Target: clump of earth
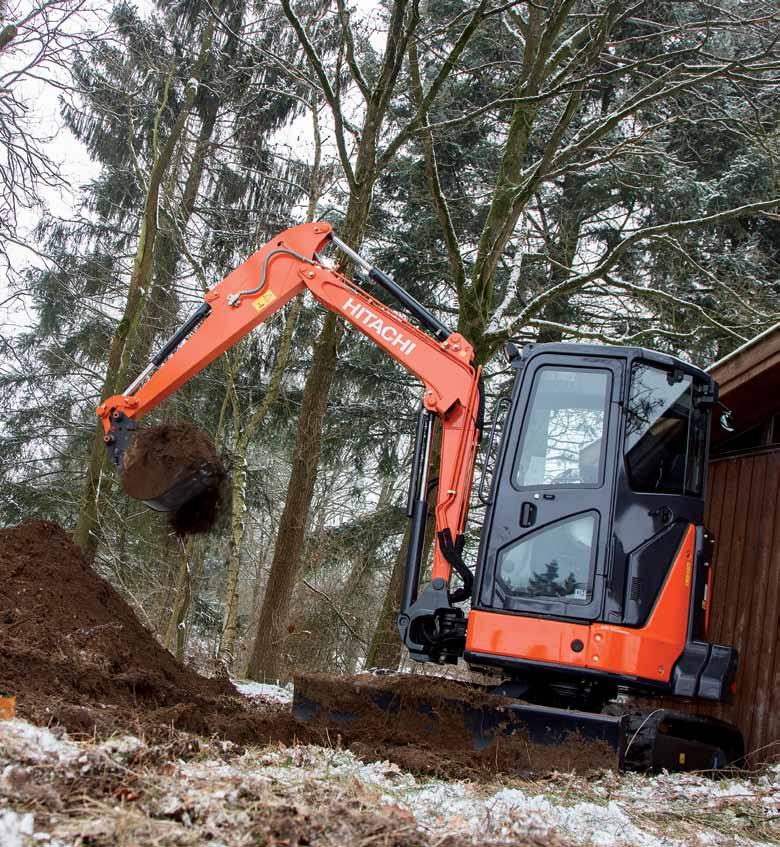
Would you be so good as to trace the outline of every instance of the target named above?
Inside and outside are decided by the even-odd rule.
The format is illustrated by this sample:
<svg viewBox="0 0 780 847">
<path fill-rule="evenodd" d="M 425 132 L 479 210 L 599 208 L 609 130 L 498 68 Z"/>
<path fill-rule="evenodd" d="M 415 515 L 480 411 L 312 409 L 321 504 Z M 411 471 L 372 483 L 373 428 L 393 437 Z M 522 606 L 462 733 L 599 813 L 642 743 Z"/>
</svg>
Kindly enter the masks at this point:
<svg viewBox="0 0 780 847">
<path fill-rule="evenodd" d="M 189 422 L 136 429 L 124 457 L 121 477 L 123 489 L 128 496 L 143 501 L 155 501 L 177 488 L 186 491 L 195 479 L 198 491 L 194 497 L 189 497 L 170 514 L 171 525 L 180 536 L 209 532 L 217 520 L 222 500 L 222 490 L 226 475 L 224 466 L 210 437 Z"/>
</svg>

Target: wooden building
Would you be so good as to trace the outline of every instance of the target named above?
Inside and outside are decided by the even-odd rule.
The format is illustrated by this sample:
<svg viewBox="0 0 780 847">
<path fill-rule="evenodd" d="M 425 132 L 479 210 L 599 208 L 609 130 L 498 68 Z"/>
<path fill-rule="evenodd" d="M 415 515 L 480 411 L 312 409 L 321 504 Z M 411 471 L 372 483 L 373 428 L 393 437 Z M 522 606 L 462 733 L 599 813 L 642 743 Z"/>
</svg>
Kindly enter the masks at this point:
<svg viewBox="0 0 780 847">
<path fill-rule="evenodd" d="M 755 751 L 753 761 L 780 759 L 780 323 L 708 368 L 719 384 L 721 401 L 733 411 L 734 433 L 728 433 L 714 423 L 705 522 L 716 538 L 709 636 L 711 641 L 736 646 L 740 658 L 734 703 L 707 711 L 739 725 L 744 734 L 748 751 Z"/>
</svg>

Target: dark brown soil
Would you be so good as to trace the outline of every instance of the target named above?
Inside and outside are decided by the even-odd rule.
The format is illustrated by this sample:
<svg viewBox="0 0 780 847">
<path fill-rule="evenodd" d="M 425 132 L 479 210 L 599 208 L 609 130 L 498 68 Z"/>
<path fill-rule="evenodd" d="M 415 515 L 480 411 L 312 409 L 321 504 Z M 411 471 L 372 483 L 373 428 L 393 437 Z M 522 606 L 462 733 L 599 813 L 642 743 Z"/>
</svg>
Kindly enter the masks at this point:
<svg viewBox="0 0 780 847">
<path fill-rule="evenodd" d="M 127 495 L 139 500 L 156 500 L 175 486 L 183 484 L 197 474 L 208 483 L 206 489 L 171 514 L 171 524 L 180 535 L 208 532 L 216 521 L 221 499 L 221 487 L 226 475 L 224 467 L 209 436 L 190 423 L 184 422 L 141 429 L 136 431 L 123 459 L 122 485 Z"/>
<path fill-rule="evenodd" d="M 617 752 L 605 742 L 585 739 L 576 732 L 569 733 L 560 744 L 533 743 L 527 732 L 511 724 L 510 713 L 507 708 L 513 701 L 458 681 L 419 675 L 404 675 L 337 677 L 324 674 L 302 674 L 295 677 L 296 691 L 318 705 L 329 723 L 331 736 L 341 733 L 343 743 L 367 758 L 387 758 L 414 772 L 445 776 L 460 772 L 460 776 L 484 772 L 524 773 L 574 770 L 584 772 L 600 768 L 617 768 Z"/>
<path fill-rule="evenodd" d="M 538 748 L 521 735 L 497 737 L 496 743 L 477 753 L 464 741 L 462 709 L 452 703 L 458 684 L 431 677 L 379 678 L 364 676 L 343 679 L 348 704 L 360 717 L 349 725 L 300 723 L 287 707 L 249 704 L 226 679 L 207 679 L 180 665 L 146 630 L 120 595 L 92 570 L 61 527 L 46 521 L 28 521 L 17 527 L 0 530 L 0 693 L 16 695 L 18 714 L 40 725 L 58 724 L 76 734 L 105 736 L 131 732 L 154 742 L 171 742 L 177 730 L 227 739 L 239 744 L 304 743 L 343 744 L 368 760 L 389 760 L 418 773 L 459 777 L 546 770 L 590 769 L 607 764 L 607 751 L 573 736 L 561 748 Z M 401 708 L 391 713 L 378 709 L 365 694 L 367 684 L 400 690 Z M 307 675 L 308 692 L 322 685 L 318 699 L 330 697 L 325 676 Z M 434 722 L 420 715 L 423 702 L 436 718 Z M 477 706 L 486 695 L 474 693 L 469 704 Z"/>
<path fill-rule="evenodd" d="M 92 570 L 65 532 L 54 523 L 30 520 L 14 528 L 0 530 L 0 690 L 17 695 L 17 707 L 23 715 L 44 723 L 62 714 L 64 724 L 88 731 L 91 718 L 82 708 L 99 705 L 106 718 L 100 722 L 110 728 L 113 713 L 151 709 L 183 702 L 202 703 L 235 697 L 236 693 L 229 681 L 203 678 L 182 667 L 146 630 L 120 595 Z"/>
</svg>

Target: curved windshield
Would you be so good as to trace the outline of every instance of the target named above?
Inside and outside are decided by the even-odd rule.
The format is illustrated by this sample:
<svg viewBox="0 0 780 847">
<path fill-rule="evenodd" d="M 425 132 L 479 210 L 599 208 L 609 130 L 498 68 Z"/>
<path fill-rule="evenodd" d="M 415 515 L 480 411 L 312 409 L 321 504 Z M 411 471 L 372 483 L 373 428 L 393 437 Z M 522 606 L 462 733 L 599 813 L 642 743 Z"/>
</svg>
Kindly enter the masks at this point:
<svg viewBox="0 0 780 847">
<path fill-rule="evenodd" d="M 647 492 L 700 494 L 703 473 L 703 457 L 706 423 L 702 413 L 695 408 L 693 401 L 694 382 L 691 376 L 680 371 L 663 369 L 644 363 L 633 365 L 626 427 L 625 452 L 627 471 L 631 485 L 635 490 Z"/>
<path fill-rule="evenodd" d="M 597 524 L 597 512 L 587 512 L 557 522 L 525 536 L 504 548 L 498 556 L 497 569 L 498 582 L 509 595 L 517 597 L 589 602 L 592 597 L 592 566 Z"/>
</svg>

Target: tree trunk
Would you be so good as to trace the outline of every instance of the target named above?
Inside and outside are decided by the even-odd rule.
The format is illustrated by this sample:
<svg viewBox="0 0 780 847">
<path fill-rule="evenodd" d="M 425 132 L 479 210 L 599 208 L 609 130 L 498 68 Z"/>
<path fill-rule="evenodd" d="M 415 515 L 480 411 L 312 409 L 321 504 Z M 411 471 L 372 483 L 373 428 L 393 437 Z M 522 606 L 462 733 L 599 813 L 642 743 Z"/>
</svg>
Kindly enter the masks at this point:
<svg viewBox="0 0 780 847">
<path fill-rule="evenodd" d="M 303 392 L 296 443 L 292 459 L 292 470 L 278 532 L 276 546 L 259 620 L 258 627 L 246 675 L 261 681 L 279 680 L 282 664 L 280 660 L 291 600 L 297 577 L 317 474 L 322 432 L 328 396 L 335 371 L 337 347 L 344 329 L 343 323 L 332 313 L 328 313 L 317 341 L 311 367 Z M 362 153 L 365 169 L 357 172 L 367 175 L 361 179 L 361 190 L 350 195 L 343 233 L 344 241 L 358 249 L 371 203 L 371 190 L 376 173 L 373 155 Z"/>
<path fill-rule="evenodd" d="M 366 655 L 365 667 L 370 668 L 383 668 L 396 669 L 400 665 L 404 647 L 396 627 L 396 622 L 399 615 L 407 554 L 408 550 L 410 524 L 407 523 L 402 542 L 394 563 L 388 587 L 374 633 Z M 437 496 L 437 487 L 433 485 L 427 493 L 429 516 L 427 522 L 422 556 L 421 583 L 425 580 L 426 566 L 430 558 L 435 536 L 435 517 L 434 512 Z M 434 432 L 431 453 L 429 478 L 436 476 L 440 460 L 441 430 L 438 425 Z"/>
<path fill-rule="evenodd" d="M 250 659 L 247 674 L 252 679 L 274 681 L 279 680 L 281 667 L 280 656 L 293 590 L 295 586 L 302 547 L 317 475 L 323 423 L 328 396 L 336 366 L 337 349 L 344 327 L 333 313 L 328 313 L 317 341 L 310 371 L 304 388 L 291 473 L 284 506 L 280 521 L 277 540 L 259 620 L 257 634 Z"/>
<path fill-rule="evenodd" d="M 311 369 L 304 389 L 292 470 L 256 637 L 247 673 L 253 679 L 278 679 L 281 667 L 280 652 L 293 589 L 295 585 L 316 478 L 324 416 L 336 363 L 336 351 L 344 327 L 334 314 L 328 313 L 316 345 Z M 400 1 L 392 4 L 386 47 L 375 85 L 366 100 L 366 109 L 353 169 L 344 152 L 341 108 L 329 85 L 325 84 L 325 94 L 337 123 L 337 144 L 342 150 L 341 160 L 350 184 L 350 194 L 341 236 L 354 249 L 359 249 L 371 204 L 373 188 L 380 174 L 377 158 L 377 145 L 405 51 L 406 41 L 420 17 L 411 15 L 408 32 L 405 28 L 408 4 Z M 315 51 L 290 7 L 289 0 L 283 0 L 282 7 L 293 25 L 310 61 L 322 81 L 325 72 Z"/>
<path fill-rule="evenodd" d="M 399 615 L 409 539 L 408 525 L 394 563 L 389 585 L 385 595 L 381 611 L 366 655 L 365 668 L 377 668 L 398 669 L 402 658 L 404 648 L 395 623 Z M 423 551 L 423 562 L 421 584 L 425 581 L 425 563 L 429 560 L 434 543 L 435 523 L 432 511 L 435 506 L 435 494 L 429 500 L 430 515 L 427 526 Z"/>
<path fill-rule="evenodd" d="M 222 636 L 217 658 L 229 669 L 234 659 L 238 614 L 238 586 L 246 523 L 247 495 L 247 456 L 250 445 L 258 428 L 277 398 L 288 361 L 294 328 L 303 306 L 303 299 L 298 299 L 291 307 L 280 342 L 280 347 L 265 396 L 237 440 L 235 460 L 236 469 L 232 481 L 232 504 L 225 606 Z"/>
<path fill-rule="evenodd" d="M 176 160 L 169 169 L 169 182 L 171 186 L 167 192 L 168 198 L 160 207 L 159 232 L 155 249 L 155 268 L 148 300 L 147 313 L 155 319 L 140 326 L 138 336 L 134 341 L 132 361 L 134 370 L 144 368 L 151 356 L 154 339 L 172 334 L 177 320 L 178 300 L 176 288 L 176 272 L 182 252 L 182 242 L 194 210 L 200 189 L 218 113 L 218 104 L 213 94 L 199 92 L 198 101 L 193 108 L 198 113 L 201 123 L 197 139 L 195 143 L 181 196 L 177 203 L 174 196 L 185 145 L 180 143 Z"/>
<path fill-rule="evenodd" d="M 403 648 L 396 626 L 396 621 L 400 610 L 405 562 L 408 549 L 409 531 L 408 525 L 394 563 L 388 588 L 385 594 L 382 607 L 373 636 L 366 655 L 365 668 L 383 668 L 395 670 L 400 666 Z"/>
<path fill-rule="evenodd" d="M 191 569 L 191 561 L 194 545 L 191 536 L 185 544 L 178 539 L 180 546 L 179 564 L 171 614 L 168 622 L 164 642 L 165 648 L 174 653 L 179 661 L 183 661 L 183 649 L 185 633 L 183 623 L 188 611 L 191 599 L 192 580 Z"/>
<path fill-rule="evenodd" d="M 189 609 L 199 596 L 203 577 L 204 564 L 208 550 L 207 545 L 201 543 L 194 545 L 195 554 L 190 560 L 190 567 L 189 590 L 186 605 L 183 612 L 176 640 L 176 659 L 182 663 L 185 659 L 187 643 L 192 629 L 192 618 L 188 618 Z"/>
<path fill-rule="evenodd" d="M 9 45 L 18 34 L 18 27 L 14 24 L 8 24 L 0 29 L 0 52 Z"/>
<path fill-rule="evenodd" d="M 291 307 L 280 342 L 279 352 L 271 376 L 265 397 L 246 426 L 240 437 L 236 438 L 237 457 L 241 470 L 237 479 L 233 480 L 231 528 L 223 630 L 217 658 L 230 668 L 235 657 L 239 597 L 238 589 L 241 555 L 245 536 L 246 494 L 247 485 L 246 456 L 255 433 L 277 398 L 289 357 L 294 329 L 303 307 L 303 299 L 299 298 Z M 322 147 L 316 97 L 312 97 L 312 119 L 315 148 L 311 171 L 306 221 L 313 222 L 322 187 L 321 161 Z"/>
</svg>

